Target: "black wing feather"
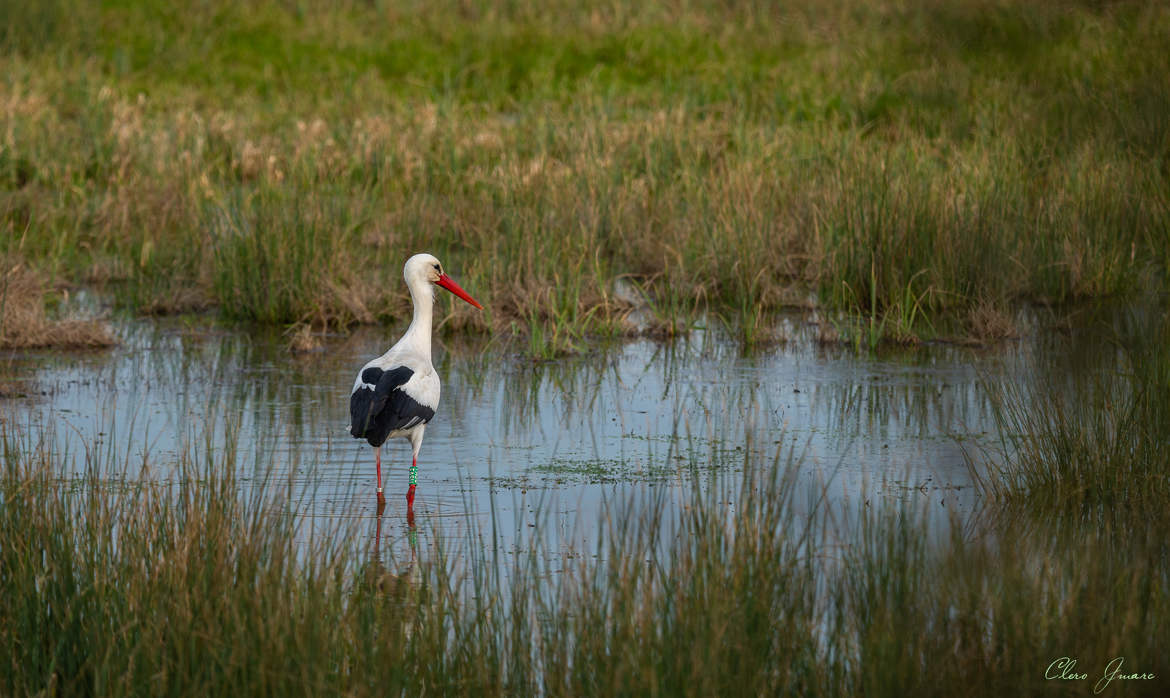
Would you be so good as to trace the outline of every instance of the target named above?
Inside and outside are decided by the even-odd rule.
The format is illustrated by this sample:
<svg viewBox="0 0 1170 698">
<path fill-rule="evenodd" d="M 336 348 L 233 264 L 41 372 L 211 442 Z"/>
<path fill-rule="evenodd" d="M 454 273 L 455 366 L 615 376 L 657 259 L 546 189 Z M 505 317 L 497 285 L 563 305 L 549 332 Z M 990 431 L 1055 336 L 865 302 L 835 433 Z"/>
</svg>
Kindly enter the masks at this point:
<svg viewBox="0 0 1170 698">
<path fill-rule="evenodd" d="M 360 387 L 351 395 L 351 434 L 356 438 L 365 438 L 374 447 L 380 446 L 388 437 L 391 432 L 427 423 L 433 418 L 434 410 L 420 404 L 400 388 L 415 374 L 409 367 L 401 366 L 386 372 L 374 367 L 365 369 L 362 374 L 363 383 L 374 385 L 374 390 Z"/>
</svg>

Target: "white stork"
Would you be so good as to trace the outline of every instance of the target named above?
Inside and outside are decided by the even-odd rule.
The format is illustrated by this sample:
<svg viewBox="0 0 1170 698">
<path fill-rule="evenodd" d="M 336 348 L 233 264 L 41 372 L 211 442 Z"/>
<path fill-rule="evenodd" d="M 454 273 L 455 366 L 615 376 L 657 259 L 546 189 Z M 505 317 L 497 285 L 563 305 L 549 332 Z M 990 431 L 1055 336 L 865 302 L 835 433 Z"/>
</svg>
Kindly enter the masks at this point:
<svg viewBox="0 0 1170 698">
<path fill-rule="evenodd" d="M 440 381 L 431 361 L 431 340 L 434 285 L 439 285 L 482 311 L 482 306 L 445 274 L 440 263 L 433 255 L 423 253 L 410 257 L 404 267 L 404 277 L 413 301 L 413 319 L 404 336 L 383 355 L 365 364 L 354 382 L 350 400 L 351 420 L 349 431 L 354 438 L 365 438 L 375 451 L 377 474 L 377 495 L 380 513 L 385 503 L 382 486 L 380 453 L 382 444 L 389 438 L 401 437 L 409 440 L 413 450 L 407 495 L 408 515 L 414 514 L 412 509 L 417 479 L 417 458 L 427 423 L 432 419 L 440 399 Z"/>
</svg>

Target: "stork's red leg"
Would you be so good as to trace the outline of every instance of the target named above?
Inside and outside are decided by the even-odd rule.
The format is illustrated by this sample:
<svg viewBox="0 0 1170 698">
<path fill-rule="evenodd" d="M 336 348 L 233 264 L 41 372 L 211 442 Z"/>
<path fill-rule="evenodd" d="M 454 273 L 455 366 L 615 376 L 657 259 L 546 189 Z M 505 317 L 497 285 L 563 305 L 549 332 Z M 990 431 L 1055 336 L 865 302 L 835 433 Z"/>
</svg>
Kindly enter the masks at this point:
<svg viewBox="0 0 1170 698">
<path fill-rule="evenodd" d="M 409 475 L 409 485 L 406 497 L 408 506 L 408 515 L 412 514 L 413 504 L 417 480 L 417 459 L 412 457 L 412 464 Z"/>
<path fill-rule="evenodd" d="M 377 477 L 377 500 L 380 505 L 385 505 L 385 499 L 383 493 L 381 470 L 380 447 L 375 448 Z"/>
</svg>

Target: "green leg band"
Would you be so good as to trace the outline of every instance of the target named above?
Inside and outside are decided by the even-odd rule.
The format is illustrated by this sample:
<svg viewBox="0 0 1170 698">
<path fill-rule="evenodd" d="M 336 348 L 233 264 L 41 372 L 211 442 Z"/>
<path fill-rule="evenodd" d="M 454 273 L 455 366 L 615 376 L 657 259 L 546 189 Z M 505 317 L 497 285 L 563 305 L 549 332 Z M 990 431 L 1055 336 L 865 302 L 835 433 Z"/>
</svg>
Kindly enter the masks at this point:
<svg viewBox="0 0 1170 698">
<path fill-rule="evenodd" d="M 418 467 L 416 466 L 411 466 L 409 470 L 409 485 L 417 485 Z"/>
</svg>

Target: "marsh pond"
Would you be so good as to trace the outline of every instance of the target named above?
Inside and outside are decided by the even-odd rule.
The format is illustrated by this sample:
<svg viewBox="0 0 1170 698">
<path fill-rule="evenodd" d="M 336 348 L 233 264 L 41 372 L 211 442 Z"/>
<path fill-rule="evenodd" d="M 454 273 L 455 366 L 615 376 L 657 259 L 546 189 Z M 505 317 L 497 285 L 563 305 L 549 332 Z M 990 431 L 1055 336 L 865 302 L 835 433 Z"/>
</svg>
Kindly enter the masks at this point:
<svg viewBox="0 0 1170 698">
<path fill-rule="evenodd" d="M 940 343 L 869 354 L 820 343 L 809 319 L 796 315 L 781 319 L 788 341 L 749 354 L 715 330 L 699 330 L 671 343 L 639 339 L 592 346 L 580 355 L 538 363 L 507 349 L 448 338 L 436 341 L 435 364 L 444 382 L 443 401 L 422 451 L 413 543 L 425 550 L 436 538 L 484 543 L 510 554 L 525 554 L 536 530 L 545 554 L 571 556 L 592 551 L 595 530 L 612 504 L 653 500 L 668 507 L 687 506 L 693 488 L 703 488 L 752 462 L 784 461 L 808 490 L 843 508 L 908 501 L 929 504 L 930 516 L 965 519 L 979 505 L 978 473 L 1004 449 L 995 421 L 996 395 L 1005 386 L 1048 380 L 1086 350 L 1083 333 L 1043 331 L 986 348 Z M 27 391 L 2 403 L 9 431 L 31 450 L 48 438 L 77 473 L 96 468 L 110 478 L 147 478 L 163 482 L 178 476 L 164 464 L 231 451 L 241 493 L 279 492 L 291 513 L 325 529 L 343 522 L 375 531 L 374 465 L 371 448 L 346 433 L 348 393 L 355 367 L 383 351 L 399 328 L 365 328 L 351 334 L 326 337 L 321 351 L 293 354 L 280 332 L 240 330 L 202 318 L 117 323 L 120 347 L 92 352 L 27 351 L 8 358 Z M 390 554 L 405 552 L 407 526 L 401 492 L 405 492 L 409 446 L 391 441 L 384 450 L 388 505 L 381 528 Z"/>
</svg>

